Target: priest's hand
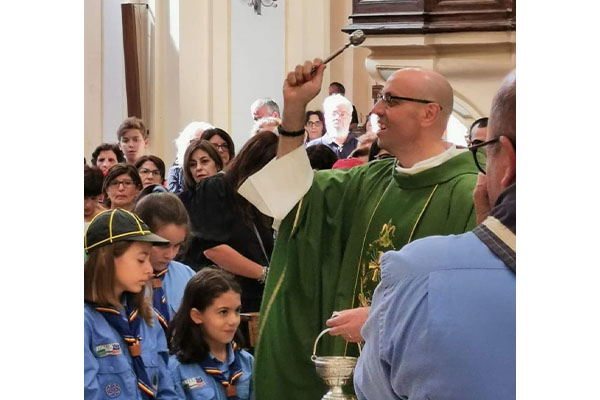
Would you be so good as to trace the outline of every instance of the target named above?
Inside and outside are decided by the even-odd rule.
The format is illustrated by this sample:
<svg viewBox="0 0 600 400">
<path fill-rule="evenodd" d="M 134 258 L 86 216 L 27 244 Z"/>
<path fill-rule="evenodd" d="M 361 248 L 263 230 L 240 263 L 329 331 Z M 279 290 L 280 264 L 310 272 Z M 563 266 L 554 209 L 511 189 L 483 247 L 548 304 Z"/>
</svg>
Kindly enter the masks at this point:
<svg viewBox="0 0 600 400">
<path fill-rule="evenodd" d="M 486 179 L 486 175 L 479 173 L 477 181 L 476 186 L 473 193 L 473 198 L 476 215 L 476 221 L 478 225 L 486 219 L 489 214 L 491 207 L 487 189 Z"/>
<path fill-rule="evenodd" d="M 330 319 L 326 321 L 326 325 L 332 329 L 328 333 L 333 336 L 341 335 L 347 342 L 361 342 L 364 340 L 361 334 L 361 329 L 368 317 L 370 308 L 368 307 L 361 307 L 359 308 L 344 310 L 339 312 L 335 311 Z"/>
</svg>

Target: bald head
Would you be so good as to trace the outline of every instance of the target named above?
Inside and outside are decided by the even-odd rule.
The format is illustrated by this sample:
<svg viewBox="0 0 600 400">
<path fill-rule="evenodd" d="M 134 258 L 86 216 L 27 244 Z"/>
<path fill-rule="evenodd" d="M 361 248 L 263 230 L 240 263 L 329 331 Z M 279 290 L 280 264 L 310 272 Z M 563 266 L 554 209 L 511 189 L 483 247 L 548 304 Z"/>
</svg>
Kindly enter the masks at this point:
<svg viewBox="0 0 600 400">
<path fill-rule="evenodd" d="M 453 89 L 446 79 L 440 74 L 432 70 L 412 68 L 406 68 L 395 72 L 388 80 L 388 82 L 393 80 L 398 82 L 402 87 L 404 95 L 419 99 L 429 100 L 438 104 L 442 107 L 438 119 L 439 125 L 445 129 L 453 108 Z"/>
</svg>

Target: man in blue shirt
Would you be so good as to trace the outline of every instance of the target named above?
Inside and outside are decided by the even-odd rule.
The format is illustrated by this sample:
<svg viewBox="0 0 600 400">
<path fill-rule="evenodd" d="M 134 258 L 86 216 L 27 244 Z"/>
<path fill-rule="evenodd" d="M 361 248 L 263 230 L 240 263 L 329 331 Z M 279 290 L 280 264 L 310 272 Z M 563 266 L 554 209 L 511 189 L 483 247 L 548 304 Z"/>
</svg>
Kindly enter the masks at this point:
<svg viewBox="0 0 600 400">
<path fill-rule="evenodd" d="M 396 252 L 386 252 L 382 258 L 381 281 L 375 292 L 368 319 L 360 332 L 366 341 L 355 371 L 354 385 L 359 399 L 470 399 L 503 400 L 515 398 L 515 341 L 516 241 L 516 78 L 514 70 L 505 80 L 493 100 L 486 141 L 469 147 L 473 154 L 483 147 L 487 154 L 486 166 L 473 157 L 481 173 L 473 196 L 479 224 L 473 231 L 460 235 L 430 237 L 415 241 Z"/>
</svg>

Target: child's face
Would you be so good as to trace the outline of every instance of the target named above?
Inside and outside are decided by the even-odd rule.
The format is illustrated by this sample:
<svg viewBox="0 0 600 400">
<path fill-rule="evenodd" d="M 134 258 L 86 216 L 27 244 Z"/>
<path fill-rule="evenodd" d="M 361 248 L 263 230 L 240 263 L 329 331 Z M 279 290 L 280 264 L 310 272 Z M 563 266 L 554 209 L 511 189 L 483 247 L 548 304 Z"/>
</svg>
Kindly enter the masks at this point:
<svg viewBox="0 0 600 400">
<path fill-rule="evenodd" d="M 154 233 L 169 241 L 169 244 L 165 246 L 153 246 L 150 255 L 150 261 L 154 270 L 159 271 L 163 270 L 175 257 L 178 253 L 186 237 L 186 229 L 185 225 L 176 225 L 171 223 L 164 225 L 155 231 L 152 233 Z"/>
<path fill-rule="evenodd" d="M 203 324 L 205 332 L 205 339 L 212 351 L 217 349 L 231 342 L 240 323 L 241 298 L 239 294 L 231 290 L 222 294 L 213 301 L 213 303 L 202 312 L 194 308 L 191 312 L 191 317 L 194 322 Z"/>
<path fill-rule="evenodd" d="M 134 164 L 143 154 L 144 149 L 148 144 L 148 140 L 144 138 L 142 134 L 139 130 L 135 129 L 130 129 L 123 134 L 119 142 L 119 146 L 124 153 L 127 163 Z"/>
<path fill-rule="evenodd" d="M 114 284 L 115 292 L 118 298 L 122 295 L 124 291 L 135 293 L 139 293 L 144 287 L 152 275 L 153 271 L 150 262 L 150 255 L 152 244 L 145 242 L 135 242 L 120 256 L 115 258 L 115 280 Z"/>
</svg>

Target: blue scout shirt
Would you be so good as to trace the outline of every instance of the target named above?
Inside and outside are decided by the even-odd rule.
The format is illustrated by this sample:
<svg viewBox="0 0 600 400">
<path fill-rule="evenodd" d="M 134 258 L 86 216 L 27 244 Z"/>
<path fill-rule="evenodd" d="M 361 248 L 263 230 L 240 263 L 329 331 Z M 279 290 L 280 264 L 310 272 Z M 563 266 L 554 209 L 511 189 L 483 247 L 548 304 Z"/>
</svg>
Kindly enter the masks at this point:
<svg viewBox="0 0 600 400">
<path fill-rule="evenodd" d="M 197 363 L 183 364 L 178 361 L 175 355 L 171 355 L 168 366 L 172 376 L 179 399 L 196 400 L 227 400 L 224 387 L 210 375 L 206 374 L 201 366 Z M 253 355 L 243 350 L 240 353 L 242 369 L 243 374 L 237 381 L 236 386 L 238 400 L 245 400 L 253 398 L 252 378 L 253 364 Z M 234 352 L 229 344 L 228 351 L 227 362 L 222 363 L 211 354 L 209 354 L 216 362 L 226 379 L 229 379 L 229 367 L 234 361 Z"/>
<path fill-rule="evenodd" d="M 361 330 L 365 343 L 354 374 L 354 386 L 359 399 L 416 399 L 507 400 L 515 398 L 516 352 L 516 276 L 472 231 L 461 235 L 435 236 L 415 241 L 399 251 L 389 251 L 382 256 L 381 281 L 375 292 L 368 319 Z"/>
<path fill-rule="evenodd" d="M 84 396 L 85 400 L 108 399 L 142 399 L 137 383 L 136 377 L 126 343 L 122 339 L 120 335 L 111 327 L 102 314 L 86 304 L 84 308 Z M 163 330 L 154 316 L 154 324 L 151 328 L 142 320 L 140 327 L 142 357 L 146 371 L 153 387 L 157 390 L 157 399 L 177 399 L 172 380 L 167 369 L 168 353 L 165 336 Z"/>
<path fill-rule="evenodd" d="M 172 319 L 179 307 L 183 296 L 184 290 L 188 282 L 195 273 L 189 266 L 176 261 L 172 261 L 167 265 L 168 271 L 164 278 L 162 283 L 169 312 L 169 321 Z"/>
</svg>

